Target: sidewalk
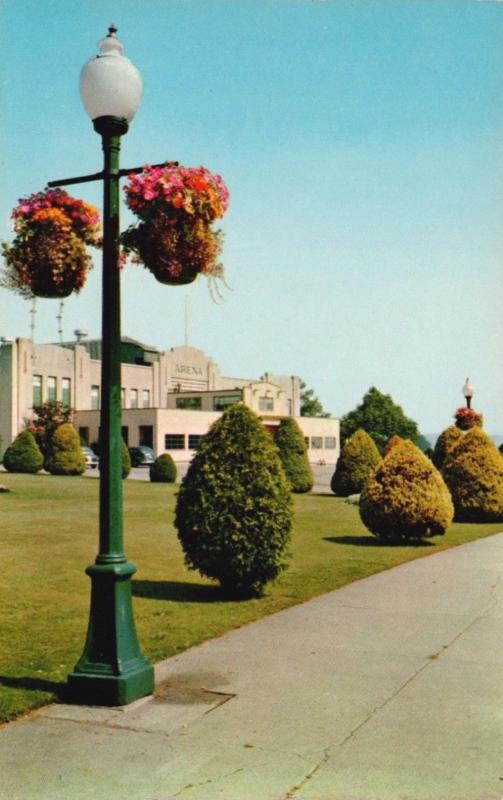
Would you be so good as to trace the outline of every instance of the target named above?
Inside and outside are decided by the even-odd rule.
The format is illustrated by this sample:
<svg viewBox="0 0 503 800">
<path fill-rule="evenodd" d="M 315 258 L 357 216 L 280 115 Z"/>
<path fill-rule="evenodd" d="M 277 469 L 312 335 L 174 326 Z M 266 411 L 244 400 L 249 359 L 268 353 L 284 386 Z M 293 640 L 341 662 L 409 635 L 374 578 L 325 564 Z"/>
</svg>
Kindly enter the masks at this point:
<svg viewBox="0 0 503 800">
<path fill-rule="evenodd" d="M 14 800 L 241 800 L 503 800 L 503 538 L 501 534 L 411 562 L 277 614 L 206 643 L 156 666 L 156 697 L 143 699 L 122 710 L 54 705 L 0 729 L 0 798 Z"/>
</svg>

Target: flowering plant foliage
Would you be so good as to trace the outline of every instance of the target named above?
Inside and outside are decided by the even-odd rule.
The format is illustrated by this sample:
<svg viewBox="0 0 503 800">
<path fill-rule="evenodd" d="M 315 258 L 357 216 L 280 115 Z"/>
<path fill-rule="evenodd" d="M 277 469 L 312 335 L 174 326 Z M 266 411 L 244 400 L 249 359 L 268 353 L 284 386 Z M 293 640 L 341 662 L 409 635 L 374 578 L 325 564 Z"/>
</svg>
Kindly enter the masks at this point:
<svg viewBox="0 0 503 800">
<path fill-rule="evenodd" d="M 124 188 L 129 208 L 138 216 L 140 221 L 122 234 L 121 241 L 125 254 L 132 254 L 135 261 L 144 264 L 161 282 L 174 284 L 191 282 L 201 273 L 215 277 L 223 277 L 223 269 L 218 260 L 222 245 L 222 233 L 211 227 L 213 222 L 224 215 L 228 205 L 229 193 L 221 177 L 210 172 L 204 167 L 190 168 L 180 166 L 173 161 L 157 167 L 145 166 L 141 173 L 131 175 L 128 183 Z"/>
<path fill-rule="evenodd" d="M 101 246 L 101 230 L 98 210 L 94 206 L 82 200 L 74 198 L 61 189 L 48 189 L 20 199 L 12 214 L 16 236 L 12 244 L 2 243 L 2 250 L 6 265 L 1 281 L 2 285 L 28 297 L 36 295 L 55 297 L 63 297 L 82 288 L 92 263 L 84 245 Z"/>
<path fill-rule="evenodd" d="M 468 430 L 476 426 L 482 427 L 483 423 L 483 415 L 478 413 L 472 409 L 467 407 L 462 407 L 457 409 L 454 415 L 456 422 L 456 426 L 462 430 Z"/>
</svg>

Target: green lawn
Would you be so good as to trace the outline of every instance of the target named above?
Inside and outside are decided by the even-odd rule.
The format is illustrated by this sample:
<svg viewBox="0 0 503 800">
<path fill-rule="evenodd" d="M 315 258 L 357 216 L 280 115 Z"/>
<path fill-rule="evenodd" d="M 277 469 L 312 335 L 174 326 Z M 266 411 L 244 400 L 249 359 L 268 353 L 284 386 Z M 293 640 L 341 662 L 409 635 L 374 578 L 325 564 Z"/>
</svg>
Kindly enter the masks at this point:
<svg viewBox="0 0 503 800">
<path fill-rule="evenodd" d="M 359 519 L 358 509 L 332 496 L 311 495 L 295 496 L 296 516 L 289 568 L 263 598 L 238 602 L 223 599 L 218 588 L 184 567 L 181 549 L 172 524 L 176 487 L 131 480 L 125 482 L 125 550 L 138 569 L 133 581 L 135 617 L 143 652 L 154 662 L 228 630 L 394 565 L 500 531 L 502 524 L 454 524 L 445 536 L 421 546 L 383 546 L 365 530 Z M 3 576 L 0 585 L 1 630 L 0 665 L 0 720 L 4 721 L 53 699 L 80 655 L 86 634 L 90 583 L 83 570 L 95 559 L 97 544 L 98 480 L 89 478 L 1 474 L 1 480 L 12 492 L 0 495 L 0 552 Z"/>
</svg>

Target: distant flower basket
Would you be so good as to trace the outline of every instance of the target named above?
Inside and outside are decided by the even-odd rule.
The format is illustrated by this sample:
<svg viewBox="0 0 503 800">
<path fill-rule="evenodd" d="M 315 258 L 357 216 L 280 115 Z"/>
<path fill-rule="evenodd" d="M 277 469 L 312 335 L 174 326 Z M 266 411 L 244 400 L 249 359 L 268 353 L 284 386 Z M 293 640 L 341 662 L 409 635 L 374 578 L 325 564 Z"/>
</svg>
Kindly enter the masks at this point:
<svg viewBox="0 0 503 800">
<path fill-rule="evenodd" d="M 63 298 L 82 288 L 92 264 L 85 245 L 101 246 L 101 231 L 98 211 L 95 207 L 81 200 L 73 198 L 61 189 L 48 189 L 19 200 L 18 206 L 12 212 L 16 235 L 13 243 L 1 243 L 6 266 L 0 284 L 27 297 L 36 296 L 54 298 Z"/>
<path fill-rule="evenodd" d="M 476 426 L 483 427 L 483 415 L 476 412 L 472 409 L 467 407 L 461 407 L 455 412 L 454 417 L 456 421 L 456 426 L 460 429 L 466 431 Z"/>
<path fill-rule="evenodd" d="M 213 174 L 203 167 L 189 168 L 171 162 L 157 167 L 145 166 L 141 174 L 132 174 L 125 188 L 129 208 L 139 217 L 139 222 L 125 231 L 120 238 L 125 255 L 132 254 L 134 261 L 144 264 L 161 283 L 172 285 L 190 284 L 200 273 L 212 278 L 223 278 L 223 267 L 218 261 L 222 246 L 222 232 L 212 229 L 212 223 L 223 216 L 227 208 L 229 193 L 221 177 Z"/>
</svg>

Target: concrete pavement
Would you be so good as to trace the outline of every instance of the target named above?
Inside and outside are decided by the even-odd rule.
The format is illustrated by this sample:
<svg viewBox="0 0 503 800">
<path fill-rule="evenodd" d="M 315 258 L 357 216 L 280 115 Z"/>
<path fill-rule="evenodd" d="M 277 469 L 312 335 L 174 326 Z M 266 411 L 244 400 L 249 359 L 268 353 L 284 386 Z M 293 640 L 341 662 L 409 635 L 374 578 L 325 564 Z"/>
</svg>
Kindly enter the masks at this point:
<svg viewBox="0 0 503 800">
<path fill-rule="evenodd" d="M 156 668 L 156 694 L 122 709 L 111 709 L 53 705 L 0 729 L 0 797 L 12 800 L 164 800 L 491 800 L 503 799 L 503 533 L 397 567 L 242 628 L 161 663 Z"/>
</svg>

